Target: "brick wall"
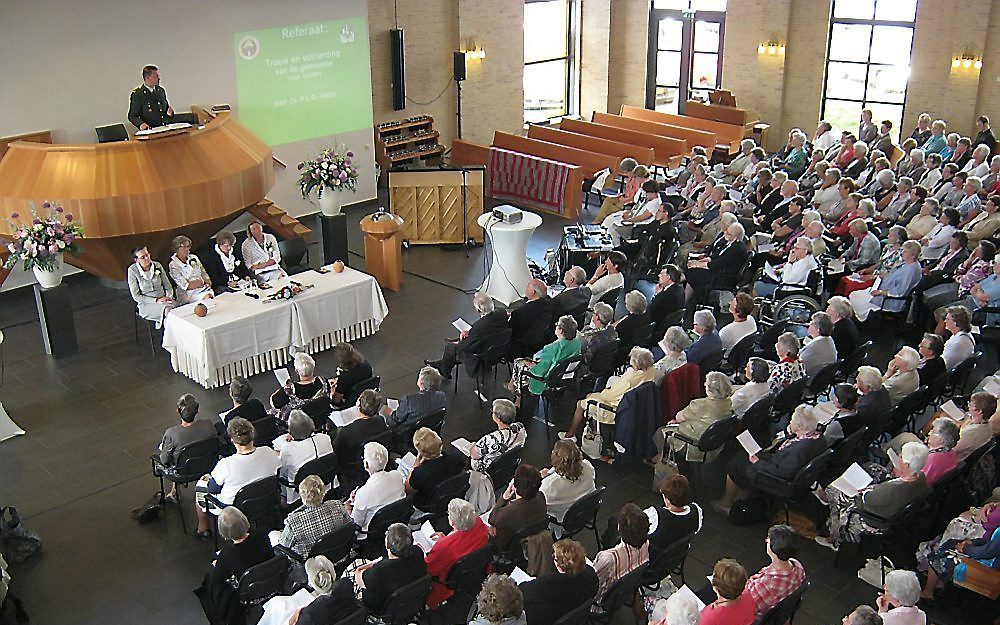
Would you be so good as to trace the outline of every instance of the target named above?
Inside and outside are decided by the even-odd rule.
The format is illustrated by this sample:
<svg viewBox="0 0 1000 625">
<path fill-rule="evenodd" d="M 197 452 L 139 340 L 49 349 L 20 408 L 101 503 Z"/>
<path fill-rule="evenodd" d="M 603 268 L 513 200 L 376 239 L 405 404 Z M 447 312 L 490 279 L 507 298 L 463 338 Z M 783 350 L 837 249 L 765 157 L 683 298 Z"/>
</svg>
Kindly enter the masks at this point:
<svg viewBox="0 0 1000 625">
<path fill-rule="evenodd" d="M 611 4 L 605 0 L 582 0 L 580 20 L 581 29 L 580 72 L 580 115 L 588 120 L 593 111 L 604 112 L 608 110 L 610 65 L 611 55 Z"/>
<path fill-rule="evenodd" d="M 646 76 L 649 10 L 649 2 L 645 0 L 609 0 L 611 9 L 610 56 L 608 86 L 608 111 L 614 113 L 620 110 L 622 104 L 643 106 L 645 102 L 645 84 Z"/>
</svg>

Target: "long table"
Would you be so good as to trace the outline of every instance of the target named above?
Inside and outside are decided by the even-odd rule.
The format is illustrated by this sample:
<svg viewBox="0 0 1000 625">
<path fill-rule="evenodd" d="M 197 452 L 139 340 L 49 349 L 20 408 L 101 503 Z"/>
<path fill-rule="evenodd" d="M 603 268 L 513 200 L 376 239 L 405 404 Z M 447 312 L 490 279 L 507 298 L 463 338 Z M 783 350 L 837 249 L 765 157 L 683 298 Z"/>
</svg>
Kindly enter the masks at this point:
<svg viewBox="0 0 1000 625">
<path fill-rule="evenodd" d="M 247 377 L 285 365 L 297 351 L 316 353 L 330 348 L 339 342 L 349 342 L 375 333 L 388 312 L 381 289 L 372 276 L 346 267 L 343 272 L 321 274 L 312 270 L 290 278 L 304 285 L 315 285 L 290 300 L 270 302 L 264 298 L 278 289 L 261 291 L 259 300 L 248 297 L 243 293 L 224 293 L 209 302 L 209 313 L 204 317 L 195 316 L 192 303 L 175 309 L 164 319 L 163 346 L 170 354 L 173 368 L 206 388 L 226 385 L 236 376 Z M 275 283 L 278 288 L 288 283 L 288 278 Z"/>
</svg>

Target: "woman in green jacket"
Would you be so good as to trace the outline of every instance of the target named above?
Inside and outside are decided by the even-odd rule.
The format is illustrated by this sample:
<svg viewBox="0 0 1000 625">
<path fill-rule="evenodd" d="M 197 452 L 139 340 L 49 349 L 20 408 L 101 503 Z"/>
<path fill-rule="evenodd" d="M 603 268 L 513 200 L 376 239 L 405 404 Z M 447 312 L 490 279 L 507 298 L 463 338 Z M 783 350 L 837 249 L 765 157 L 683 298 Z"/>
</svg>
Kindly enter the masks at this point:
<svg viewBox="0 0 1000 625">
<path fill-rule="evenodd" d="M 546 345 L 531 359 L 519 359 L 515 364 L 512 380 L 517 381 L 516 402 L 518 406 L 525 390 L 535 395 L 540 395 L 546 388 L 544 380 L 555 366 L 563 360 L 579 355 L 581 351 L 581 343 L 577 336 L 577 324 L 573 316 L 565 315 L 558 319 L 555 328 L 556 341 Z"/>
</svg>

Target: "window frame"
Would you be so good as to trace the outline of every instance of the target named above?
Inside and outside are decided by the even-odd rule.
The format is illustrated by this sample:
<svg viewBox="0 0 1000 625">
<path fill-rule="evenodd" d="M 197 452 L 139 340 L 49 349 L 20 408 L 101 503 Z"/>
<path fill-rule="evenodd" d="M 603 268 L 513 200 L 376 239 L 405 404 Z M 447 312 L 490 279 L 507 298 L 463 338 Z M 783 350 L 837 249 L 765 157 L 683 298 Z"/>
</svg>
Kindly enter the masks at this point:
<svg viewBox="0 0 1000 625">
<path fill-rule="evenodd" d="M 726 11 L 685 10 L 656 8 L 651 1 L 649 12 L 649 24 L 647 40 L 647 65 L 645 95 L 645 107 L 652 110 L 656 109 L 656 91 L 658 87 L 675 88 L 667 85 L 659 85 L 657 81 L 657 58 L 660 51 L 659 42 L 659 22 L 666 18 L 676 19 L 682 22 L 679 83 L 677 87 L 678 107 L 678 114 L 684 115 L 687 101 L 695 91 L 706 91 L 702 88 L 696 88 L 691 84 L 695 53 L 695 24 L 699 21 L 711 22 L 719 24 L 719 41 L 716 70 L 717 88 L 721 88 L 723 77 L 723 60 L 725 44 L 725 33 Z M 692 7 L 691 0 L 687 6 Z M 676 52 L 676 50 L 663 50 Z"/>
<path fill-rule="evenodd" d="M 579 8 L 579 0 L 566 0 L 566 55 L 523 62 L 523 68 L 531 66 L 562 61 L 565 64 L 564 107 L 562 112 L 549 116 L 543 120 L 529 122 L 524 114 L 524 123 L 526 128 L 528 124 L 550 124 L 556 120 L 576 114 L 579 110 L 581 82 L 579 78 L 579 62 L 578 58 L 580 47 Z M 524 0 L 525 5 L 553 1 L 551 0 Z M 522 83 L 524 70 L 522 69 Z"/>
<path fill-rule="evenodd" d="M 837 0 L 832 0 L 830 7 L 830 16 L 826 56 L 824 66 L 824 76 L 820 114 L 821 120 L 826 118 L 828 100 L 856 103 L 863 109 L 868 108 L 870 104 L 901 107 L 900 122 L 895 129 L 897 143 L 902 136 L 902 121 L 905 117 L 908 100 L 909 76 L 908 74 L 901 102 L 891 102 L 868 98 L 872 66 L 881 67 L 899 67 L 885 63 L 871 62 L 875 29 L 880 26 L 910 28 L 911 38 L 908 67 L 912 70 L 913 52 L 913 40 L 915 36 L 916 22 L 921 0 L 915 0 L 913 21 L 887 20 L 877 19 L 876 16 L 879 2 L 888 2 L 892 0 L 875 0 L 873 7 L 873 15 L 872 19 L 835 17 Z M 856 61 L 831 59 L 831 51 L 834 28 L 837 24 L 870 26 L 866 61 Z M 865 67 L 862 99 L 828 95 L 830 67 L 831 63 L 840 63 Z M 877 124 L 879 120 L 872 120 Z"/>
</svg>

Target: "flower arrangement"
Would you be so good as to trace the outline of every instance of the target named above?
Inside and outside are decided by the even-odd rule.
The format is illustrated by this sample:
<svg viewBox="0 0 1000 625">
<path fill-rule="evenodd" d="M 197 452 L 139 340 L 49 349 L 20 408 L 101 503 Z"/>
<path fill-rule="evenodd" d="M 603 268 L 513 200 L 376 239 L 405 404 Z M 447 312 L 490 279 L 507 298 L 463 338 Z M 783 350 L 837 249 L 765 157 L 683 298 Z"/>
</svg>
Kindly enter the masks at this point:
<svg viewBox="0 0 1000 625">
<path fill-rule="evenodd" d="M 317 198 L 321 197 L 325 190 L 341 191 L 345 190 L 356 191 L 358 176 L 358 171 L 353 163 L 354 154 L 351 150 L 339 151 L 333 148 L 326 148 L 316 158 L 299 163 L 297 168 L 301 172 L 299 181 L 299 185 L 303 199 L 307 199 L 310 192 L 315 189 L 317 193 Z"/>
<path fill-rule="evenodd" d="M 32 206 L 31 211 L 33 219 L 30 224 L 18 223 L 19 214 L 15 213 L 7 221 L 14 233 L 11 241 L 0 239 L 0 245 L 5 246 L 10 253 L 3 266 L 7 269 L 11 269 L 22 261 L 24 271 L 37 267 L 42 270 L 54 271 L 59 265 L 58 254 L 63 253 L 77 254 L 82 250 L 76 241 L 84 235 L 83 226 L 73 222 L 73 215 L 67 212 L 60 206 L 44 202 L 41 207 L 47 211 L 48 215 L 39 215 Z"/>
</svg>

